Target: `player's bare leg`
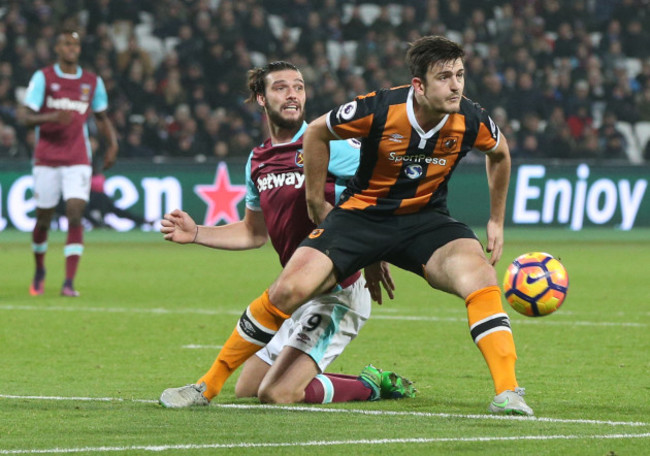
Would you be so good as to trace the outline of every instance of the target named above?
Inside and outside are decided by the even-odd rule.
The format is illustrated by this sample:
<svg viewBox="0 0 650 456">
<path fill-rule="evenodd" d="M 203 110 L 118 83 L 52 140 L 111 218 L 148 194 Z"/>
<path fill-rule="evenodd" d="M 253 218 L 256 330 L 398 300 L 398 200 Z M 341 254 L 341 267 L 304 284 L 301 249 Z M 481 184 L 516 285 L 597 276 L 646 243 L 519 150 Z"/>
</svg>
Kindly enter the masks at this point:
<svg viewBox="0 0 650 456">
<path fill-rule="evenodd" d="M 266 403 L 291 403 L 302 402 L 305 397 L 305 388 L 320 372 L 314 360 L 307 354 L 293 347 L 285 347 L 280 354 L 261 383 L 258 394 L 261 402 Z"/>
<path fill-rule="evenodd" d="M 515 372 L 516 352 L 509 319 L 501 304 L 501 291 L 497 284 L 496 271 L 488 262 L 479 242 L 473 239 L 457 239 L 436 250 L 425 266 L 426 278 L 430 285 L 438 289 L 458 295 L 465 300 L 471 336 L 483 355 L 492 376 L 496 395 L 489 409 L 493 413 L 512 413 L 532 415 L 533 411 L 527 405 L 523 399 L 523 389 L 518 387 Z"/>
<path fill-rule="evenodd" d="M 30 286 L 30 294 L 35 297 L 44 293 L 44 283 L 46 274 L 45 261 L 45 257 L 48 245 L 47 242 L 49 229 L 55 208 L 36 208 L 36 223 L 32 235 L 32 249 L 34 253 L 35 263 L 35 272 L 33 280 Z"/>
<path fill-rule="evenodd" d="M 300 247 L 293 255 L 278 278 L 265 293 L 251 303 L 246 310 L 229 338 L 224 345 L 210 370 L 198 380 L 197 384 L 206 383 L 207 389 L 204 396 L 210 400 L 219 393 L 226 380 L 235 370 L 261 347 L 265 346 L 292 312 L 312 297 L 331 289 L 336 283 L 331 260 L 324 254 L 312 248 Z"/>
<path fill-rule="evenodd" d="M 259 389 L 263 379 L 270 369 L 271 365 L 267 363 L 257 356 L 252 356 L 243 364 L 242 369 L 235 387 L 235 394 L 237 398 L 257 397 Z"/>
<path fill-rule="evenodd" d="M 302 247 L 296 251 L 272 286 L 248 306 L 211 367 L 195 384 L 184 387 L 165 390 L 161 396 L 160 401 L 163 406 L 175 408 L 197 405 L 205 405 L 213 398 L 219 394 L 225 382 L 239 366 L 269 342 L 292 312 L 311 298 L 332 288 L 336 283 L 331 260 L 324 254 L 312 248 Z M 180 397 L 185 391 L 189 391 L 189 398 Z M 188 388 L 198 391 L 201 397 L 197 399 L 196 394 Z M 278 305 L 274 304 L 274 299 L 278 301 Z"/>
</svg>

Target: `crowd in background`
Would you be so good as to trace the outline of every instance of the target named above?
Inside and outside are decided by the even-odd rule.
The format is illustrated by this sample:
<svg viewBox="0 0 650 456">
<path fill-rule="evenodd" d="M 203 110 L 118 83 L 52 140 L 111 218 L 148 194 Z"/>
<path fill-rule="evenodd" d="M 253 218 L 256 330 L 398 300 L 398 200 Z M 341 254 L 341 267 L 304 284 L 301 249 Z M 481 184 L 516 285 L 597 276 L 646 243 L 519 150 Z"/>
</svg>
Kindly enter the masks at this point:
<svg viewBox="0 0 650 456">
<path fill-rule="evenodd" d="M 109 95 L 109 114 L 118 132 L 121 158 L 163 160 L 176 157 L 199 159 L 245 157 L 264 137 L 264 120 L 257 104 L 247 104 L 246 72 L 253 67 L 278 59 L 291 61 L 301 69 L 308 87 L 307 121 L 359 94 L 411 82 L 403 60 L 408 43 L 423 35 L 438 34 L 462 43 L 467 53 L 465 95 L 486 107 L 507 137 L 514 159 L 565 159 L 626 160 L 637 163 L 650 158 L 642 126 L 650 126 L 650 0 L 417 0 L 357 2 L 350 0 L 9 0 L 0 5 L 0 160 L 30 158 L 35 133 L 22 125 L 20 100 L 33 72 L 56 61 L 53 48 L 57 33 L 65 27 L 78 29 L 82 36 L 81 66 L 102 76 Z"/>
</svg>

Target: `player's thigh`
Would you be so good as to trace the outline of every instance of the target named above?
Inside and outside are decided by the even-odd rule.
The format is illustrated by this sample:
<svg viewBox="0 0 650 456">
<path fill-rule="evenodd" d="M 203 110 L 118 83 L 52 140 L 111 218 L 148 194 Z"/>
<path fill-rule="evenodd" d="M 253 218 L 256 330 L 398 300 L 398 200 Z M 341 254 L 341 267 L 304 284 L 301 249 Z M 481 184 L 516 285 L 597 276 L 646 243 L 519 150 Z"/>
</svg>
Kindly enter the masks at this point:
<svg viewBox="0 0 650 456">
<path fill-rule="evenodd" d="M 56 207 L 62 195 L 63 177 L 60 167 L 34 166 L 32 171 L 33 179 L 33 190 L 36 207 L 40 209 L 48 209 Z"/>
<path fill-rule="evenodd" d="M 235 394 L 237 398 L 250 397 L 257 397 L 260 385 L 262 381 L 267 374 L 271 366 L 271 365 L 258 356 L 253 356 L 245 362 L 235 387 Z"/>
<path fill-rule="evenodd" d="M 63 197 L 65 201 L 72 199 L 79 199 L 85 202 L 89 200 L 91 182 L 92 168 L 88 165 L 74 165 L 72 166 L 62 167 L 63 183 L 62 187 Z"/>
<path fill-rule="evenodd" d="M 313 248 L 307 247 L 299 247 L 294 253 L 278 278 L 269 288 L 269 297 L 272 303 L 281 310 L 290 314 L 311 298 L 335 286 L 336 282 L 332 261 L 323 253 Z"/>
<path fill-rule="evenodd" d="M 464 299 L 475 291 L 488 286 L 493 286 L 497 284 L 496 271 L 489 263 L 480 244 L 476 239 L 462 238 L 451 241 L 434 251 L 425 266 L 425 275 L 428 282 L 432 287 L 455 294 Z"/>
</svg>

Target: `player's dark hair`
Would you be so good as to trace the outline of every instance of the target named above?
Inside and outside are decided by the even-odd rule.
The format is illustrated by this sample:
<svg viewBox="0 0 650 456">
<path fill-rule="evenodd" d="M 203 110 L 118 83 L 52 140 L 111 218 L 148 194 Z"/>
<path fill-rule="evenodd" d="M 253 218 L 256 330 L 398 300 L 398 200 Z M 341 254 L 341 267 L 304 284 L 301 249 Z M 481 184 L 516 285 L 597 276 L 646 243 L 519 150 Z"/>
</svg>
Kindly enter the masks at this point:
<svg viewBox="0 0 650 456">
<path fill-rule="evenodd" d="M 248 78 L 248 85 L 250 92 L 249 96 L 246 100 L 246 102 L 255 102 L 257 95 L 265 95 L 265 77 L 270 73 L 285 70 L 292 70 L 299 71 L 297 67 L 291 63 L 284 61 L 273 61 L 262 67 L 259 67 L 249 70 L 247 74 Z"/>
<path fill-rule="evenodd" d="M 442 36 L 425 36 L 411 43 L 406 55 L 406 62 L 409 67 L 412 77 L 416 77 L 424 80 L 426 74 L 430 67 L 439 62 L 452 62 L 464 58 L 465 53 L 462 47 L 458 44 Z"/>
<path fill-rule="evenodd" d="M 61 29 L 58 35 L 59 37 L 67 35 L 71 35 L 80 40 L 80 35 L 78 31 L 76 29 L 67 27 L 62 29 Z"/>
</svg>

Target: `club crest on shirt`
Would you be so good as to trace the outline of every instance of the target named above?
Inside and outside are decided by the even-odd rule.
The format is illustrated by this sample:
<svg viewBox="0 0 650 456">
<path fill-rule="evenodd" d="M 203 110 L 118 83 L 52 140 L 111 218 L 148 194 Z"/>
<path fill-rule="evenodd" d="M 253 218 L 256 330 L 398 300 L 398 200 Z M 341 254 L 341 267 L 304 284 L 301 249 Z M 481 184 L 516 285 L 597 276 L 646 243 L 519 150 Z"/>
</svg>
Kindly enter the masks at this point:
<svg viewBox="0 0 650 456">
<path fill-rule="evenodd" d="M 324 231 L 324 229 L 314 229 L 309 235 L 308 237 L 311 239 L 317 238 L 322 235 L 322 234 Z"/>
<path fill-rule="evenodd" d="M 447 136 L 442 139 L 443 150 L 447 152 L 453 151 L 456 147 L 458 143 L 458 136 Z"/>
<path fill-rule="evenodd" d="M 297 153 L 296 151 L 295 163 L 297 166 L 302 167 L 304 166 L 304 160 L 303 153 L 303 149 L 298 149 Z"/>
<path fill-rule="evenodd" d="M 90 97 L 91 86 L 88 84 L 81 84 L 80 87 L 80 99 L 83 101 L 89 101 Z"/>
<path fill-rule="evenodd" d="M 50 86 L 51 90 L 54 92 L 55 92 L 61 89 L 61 85 L 59 83 L 55 82 L 53 82 Z"/>
</svg>

